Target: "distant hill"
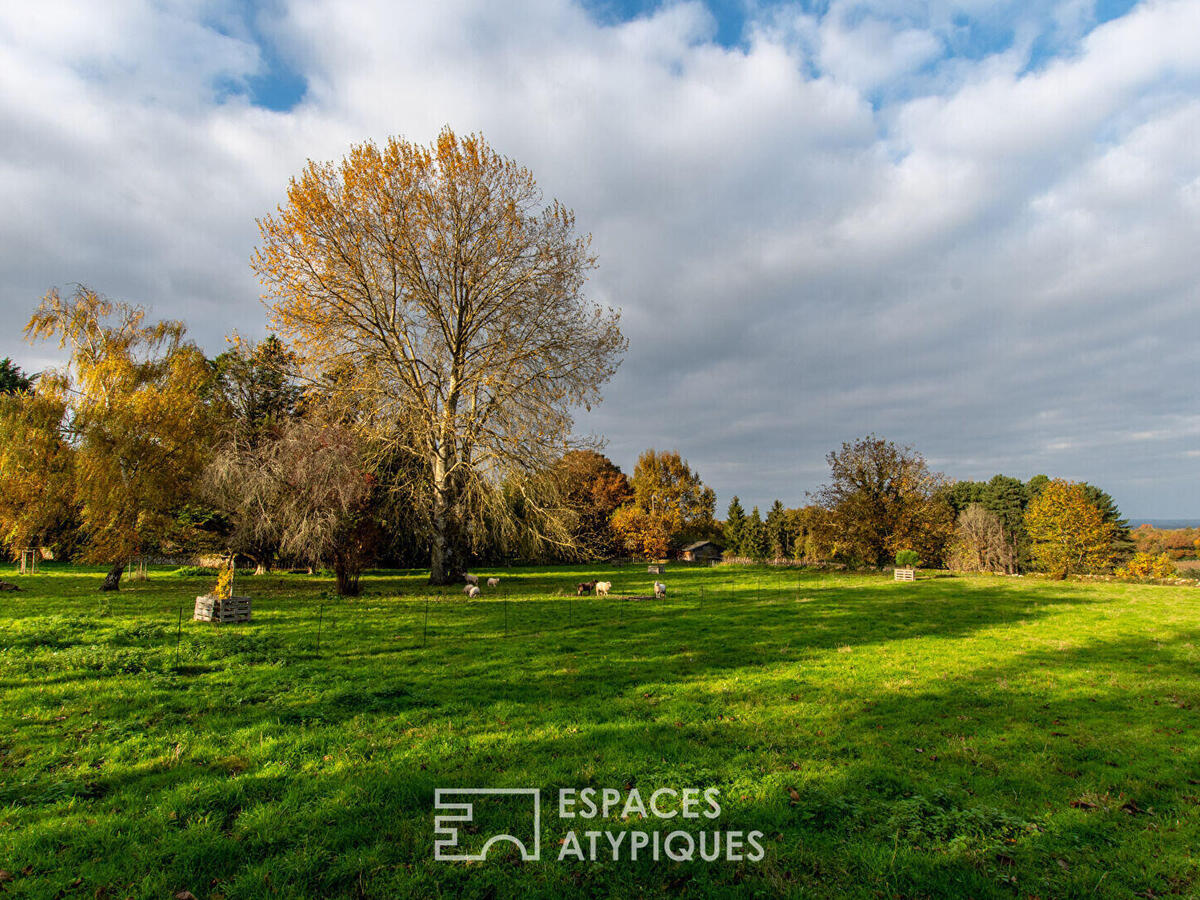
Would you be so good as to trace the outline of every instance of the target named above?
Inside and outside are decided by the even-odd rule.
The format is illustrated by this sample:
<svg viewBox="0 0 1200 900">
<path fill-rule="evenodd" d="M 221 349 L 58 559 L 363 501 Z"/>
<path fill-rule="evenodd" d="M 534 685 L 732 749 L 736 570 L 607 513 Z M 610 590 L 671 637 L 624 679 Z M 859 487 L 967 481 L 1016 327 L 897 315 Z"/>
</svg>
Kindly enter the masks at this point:
<svg viewBox="0 0 1200 900">
<path fill-rule="evenodd" d="M 1130 516 L 1127 520 L 1133 529 L 1143 524 L 1148 524 L 1157 529 L 1168 530 L 1186 528 L 1200 528 L 1200 518 L 1169 519 L 1165 518 L 1139 518 Z"/>
</svg>

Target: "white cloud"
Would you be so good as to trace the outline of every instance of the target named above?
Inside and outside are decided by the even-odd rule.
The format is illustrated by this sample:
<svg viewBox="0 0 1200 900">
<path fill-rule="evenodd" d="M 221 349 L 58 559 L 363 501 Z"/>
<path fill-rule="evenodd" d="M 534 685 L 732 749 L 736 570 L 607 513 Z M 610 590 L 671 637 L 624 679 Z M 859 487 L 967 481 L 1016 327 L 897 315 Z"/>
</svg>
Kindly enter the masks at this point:
<svg viewBox="0 0 1200 900">
<path fill-rule="evenodd" d="M 940 56 L 942 52 L 942 43 L 935 34 L 925 29 L 900 26 L 893 22 L 868 16 L 858 17 L 842 3 L 835 3 L 817 30 L 818 49 L 817 58 L 820 68 L 832 78 L 861 90 L 870 91 L 911 73 Z"/>
<path fill-rule="evenodd" d="M 278 114 L 220 95 L 219 85 L 261 73 L 265 61 L 233 5 L 32 5 L 0 11 L 0 185 L 11 213 L 0 224 L 0 301 L 7 316 L 0 351 L 30 364 L 45 351 L 21 346 L 18 326 L 47 287 L 80 281 L 186 319 L 211 351 L 230 330 L 260 331 L 264 319 L 248 264 L 257 217 L 270 211 L 306 158 L 338 158 L 351 142 L 397 133 L 425 142 L 447 122 L 459 131 L 481 130 L 497 148 L 531 167 L 548 192 L 574 207 L 602 259 L 592 293 L 623 308 L 632 347 L 603 407 L 585 421 L 611 437 L 613 455 L 626 466 L 643 446 L 678 446 L 725 495 L 799 502 L 826 450 L 870 429 L 918 446 L 962 477 L 1050 470 L 1099 482 L 1137 512 L 1177 515 L 1200 511 L 1180 420 L 1197 373 L 1187 334 L 1199 293 L 1200 61 L 1200 5 L 1155 1 L 1089 32 L 1089 11 L 1072 2 L 1053 6 L 1042 25 L 1022 20 L 1016 45 L 976 60 L 939 58 L 959 42 L 964 6 L 836 5 L 823 18 L 778 8 L 749 24 L 741 48 L 715 45 L 716 20 L 700 3 L 670 4 L 631 22 L 603 26 L 569 0 L 543 0 L 520 7 L 467 0 L 410 6 L 399 16 L 390 2 L 298 0 L 261 13 L 255 23 L 308 79 L 308 95 L 293 111 Z M 1065 54 L 1028 68 L 1035 26 Z"/>
</svg>

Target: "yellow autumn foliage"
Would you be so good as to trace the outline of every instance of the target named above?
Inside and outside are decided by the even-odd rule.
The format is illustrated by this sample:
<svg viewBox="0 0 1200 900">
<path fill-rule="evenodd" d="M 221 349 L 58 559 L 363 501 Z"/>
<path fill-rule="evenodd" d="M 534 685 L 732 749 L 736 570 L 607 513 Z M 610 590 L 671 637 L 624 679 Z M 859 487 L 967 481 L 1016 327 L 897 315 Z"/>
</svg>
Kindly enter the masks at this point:
<svg viewBox="0 0 1200 900">
<path fill-rule="evenodd" d="M 251 262 L 265 287 L 273 326 L 295 347 L 307 372 L 358 412 L 382 458 L 411 460 L 412 481 L 401 486 L 422 516 L 414 525 L 431 541 L 431 581 L 448 584 L 464 570 L 468 537 L 488 521 L 507 531 L 523 528 L 543 544 L 568 545 L 571 531 L 555 502 L 523 503 L 524 516 L 516 517 L 499 486 L 531 483 L 530 473 L 551 469 L 570 439 L 573 407 L 599 402 L 601 385 L 612 376 L 625 345 L 617 311 L 591 302 L 583 292 L 587 273 L 594 266 L 589 237 L 576 231 L 574 213 L 556 201 L 546 203 L 530 171 L 495 152 L 479 135 L 459 137 L 447 127 L 428 148 L 398 138 L 355 145 L 340 162 L 310 162 L 289 185 L 285 204 L 259 222 L 262 241 Z"/>
<path fill-rule="evenodd" d="M 55 390 L 63 402 L 59 428 L 74 448 L 74 496 L 88 540 L 86 555 L 93 562 L 120 564 L 138 554 L 171 525 L 173 512 L 202 468 L 211 423 L 202 392 L 211 375 L 202 351 L 186 339 L 183 323 L 170 321 L 147 324 L 144 309 L 110 300 L 81 285 L 69 300 L 52 291 L 46 295 L 24 330 L 30 341 L 54 339 L 71 354 L 67 367 L 42 375 L 38 389 Z M 116 566 L 110 576 L 120 579 Z"/>
<path fill-rule="evenodd" d="M 1104 521 L 1102 512 L 1090 501 L 1083 485 L 1055 478 L 1030 502 L 1025 515 L 1026 528 L 1033 543 L 1033 554 L 1050 574 L 1062 578 L 1074 574 L 1101 571 L 1112 565 L 1112 544 L 1115 534 L 1114 525 Z"/>
<path fill-rule="evenodd" d="M 1177 567 L 1166 552 L 1157 555 L 1147 552 L 1138 552 L 1123 566 L 1116 571 L 1117 576 L 1132 578 L 1167 578 L 1174 577 L 1177 573 Z"/>
<path fill-rule="evenodd" d="M 233 595 L 232 588 L 234 574 L 234 570 L 231 565 L 219 574 L 218 579 L 212 593 L 213 596 L 219 599 L 231 599 Z"/>
</svg>

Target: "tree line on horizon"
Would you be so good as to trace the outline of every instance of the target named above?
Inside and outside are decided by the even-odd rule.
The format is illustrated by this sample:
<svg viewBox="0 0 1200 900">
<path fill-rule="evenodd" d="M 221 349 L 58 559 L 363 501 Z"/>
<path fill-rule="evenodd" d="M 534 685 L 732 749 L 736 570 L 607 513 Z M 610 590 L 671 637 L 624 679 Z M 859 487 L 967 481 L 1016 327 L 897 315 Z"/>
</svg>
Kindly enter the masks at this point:
<svg viewBox="0 0 1200 900">
<path fill-rule="evenodd" d="M 57 556 L 111 564 L 109 583 L 134 556 L 233 556 L 264 572 L 282 564 L 332 569 L 340 593 L 355 594 L 359 573 L 373 564 L 424 566 L 431 552 L 402 486 L 422 479 L 398 457 L 371 453 L 335 393 L 303 382 L 294 352 L 275 335 L 254 343 L 235 339 L 227 351 L 209 360 L 184 341 L 182 327 L 145 324 L 143 314 L 84 292 L 68 308 L 89 332 L 106 335 L 70 387 L 60 372 L 32 379 L 7 360 L 0 362 L 0 479 L 0 534 L 11 553 L 33 546 L 51 548 Z M 488 518 L 486 504 L 469 524 L 472 562 L 560 562 L 621 557 L 667 559 L 695 541 L 713 541 L 727 558 L 883 568 L 901 551 L 915 551 L 924 567 L 1014 574 L 1038 569 L 1059 574 L 1113 570 L 1136 559 L 1132 535 L 1110 495 L 1093 485 L 1037 476 L 1027 481 L 999 474 L 987 481 L 953 480 L 930 470 L 921 453 L 870 434 L 829 453 L 830 478 L 803 507 L 787 508 L 777 499 L 764 515 L 733 497 L 722 521 L 715 517 L 715 494 L 677 451 L 645 450 L 630 476 L 596 448 L 570 449 L 519 485 L 500 481 L 492 502 L 506 507 L 507 516 Z M 1170 575 L 1159 554 L 1142 552 L 1131 574 Z M 556 505 L 530 511 L 532 482 Z M 116 315 L 121 324 L 105 333 L 98 320 Z"/>
<path fill-rule="evenodd" d="M 870 435 L 829 454 L 830 479 L 807 507 L 744 513 L 735 497 L 724 522 L 716 520 L 715 494 L 677 451 L 646 450 L 628 477 L 599 451 L 599 442 L 574 434 L 573 409 L 598 403 L 627 346 L 616 310 L 590 301 L 582 289 L 596 261 L 569 208 L 543 198 L 530 172 L 472 135 L 460 138 L 447 127 L 428 148 L 397 138 L 354 146 L 340 162 L 311 162 L 288 184 L 286 202 L 259 222 L 261 242 L 250 263 L 264 286 L 270 336 L 254 343 L 232 335 L 228 351 L 208 359 L 179 321 L 149 321 L 146 311 L 78 285 L 70 296 L 47 292 L 24 329 L 27 340 L 56 342 L 69 356 L 65 366 L 30 377 L 8 360 L 0 364 L 0 540 L 12 555 L 36 547 L 109 568 L 101 588 L 116 591 L 131 560 L 153 556 L 222 555 L 251 562 L 261 572 L 281 564 L 332 569 L 341 594 L 355 594 L 363 568 L 378 563 L 428 566 L 432 585 L 460 582 L 471 562 L 669 557 L 693 541 L 712 540 L 734 556 L 882 566 L 900 550 L 916 551 L 925 564 L 1014 571 L 1036 564 L 1061 573 L 1106 567 L 1125 552 L 1129 533 L 1110 497 L 1098 488 L 1045 479 L 955 483 L 930 470 L 918 452 Z"/>
<path fill-rule="evenodd" d="M 1113 572 L 1134 576 L 1169 576 L 1175 570 L 1165 557 L 1136 548 L 1128 526 L 1112 497 L 1098 486 L 1036 475 L 1027 482 L 1000 474 L 987 481 L 954 480 L 931 470 L 918 451 L 870 434 L 828 453 L 829 479 L 803 507 L 787 508 L 776 498 L 764 517 L 756 505 L 748 514 L 735 494 L 721 522 L 707 515 L 656 522 L 643 503 L 608 510 L 611 531 L 601 544 L 646 557 L 667 557 L 695 539 L 714 541 L 728 558 L 759 562 L 786 561 L 809 565 L 833 564 L 850 568 L 884 568 L 902 552 L 914 552 L 925 567 L 1010 574 L 1039 570 L 1056 575 Z M 640 460 L 631 483 L 643 483 L 639 497 L 658 489 L 652 464 L 659 454 L 649 450 Z M 702 483 L 674 453 L 670 455 L 687 471 L 691 496 L 706 496 Z M 605 484 L 610 484 L 620 470 L 604 459 Z"/>
</svg>

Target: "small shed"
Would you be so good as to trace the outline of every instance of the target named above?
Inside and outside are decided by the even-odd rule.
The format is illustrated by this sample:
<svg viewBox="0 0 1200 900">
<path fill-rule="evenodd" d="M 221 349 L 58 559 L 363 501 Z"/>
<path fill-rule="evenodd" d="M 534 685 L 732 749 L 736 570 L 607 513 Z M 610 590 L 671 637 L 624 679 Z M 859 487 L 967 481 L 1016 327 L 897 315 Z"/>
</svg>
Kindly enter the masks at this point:
<svg viewBox="0 0 1200 900">
<path fill-rule="evenodd" d="M 706 562 L 721 558 L 723 552 L 712 541 L 699 541 L 684 548 L 681 552 L 681 559 L 688 562 Z"/>
</svg>

